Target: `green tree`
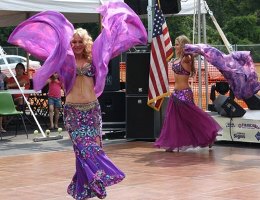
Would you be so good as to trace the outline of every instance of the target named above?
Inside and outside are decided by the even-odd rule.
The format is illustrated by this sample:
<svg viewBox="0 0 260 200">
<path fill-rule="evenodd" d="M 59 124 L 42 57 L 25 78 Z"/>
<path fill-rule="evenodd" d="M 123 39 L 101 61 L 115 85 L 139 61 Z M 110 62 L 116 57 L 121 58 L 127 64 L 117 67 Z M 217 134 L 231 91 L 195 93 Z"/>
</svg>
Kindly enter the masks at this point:
<svg viewBox="0 0 260 200">
<path fill-rule="evenodd" d="M 259 11 L 260 5 L 260 1 L 250 0 L 245 1 L 243 0 L 224 0 L 226 1 L 218 0 L 207 0 L 209 7 L 217 21 L 220 26 L 227 37 L 230 43 L 234 43 L 249 44 L 255 43 L 259 44 L 260 42 L 260 10 Z M 214 32 L 215 27 L 211 20 L 207 20 L 207 25 L 208 25 L 207 29 L 208 31 L 210 26 Z M 215 38 L 209 39 L 215 42 L 222 42 Z M 216 37 L 216 34 L 211 33 L 211 37 Z M 222 44 L 218 43 L 216 44 Z"/>
<path fill-rule="evenodd" d="M 96 39 L 100 32 L 100 24 L 98 23 L 77 23 L 73 24 L 74 26 L 74 28 L 83 28 L 87 30 L 91 36 L 93 40 Z"/>
<path fill-rule="evenodd" d="M 183 34 L 192 39 L 193 31 L 192 32 L 193 26 L 193 20 L 192 16 L 174 16 L 166 18 L 167 25 L 169 29 L 170 33 L 170 35 L 173 41 L 171 42 L 174 42 L 174 39 L 178 36 Z"/>
<path fill-rule="evenodd" d="M 260 40 L 260 35 L 258 31 L 256 31 L 260 29 L 259 28 L 257 25 L 257 17 L 254 15 L 250 15 L 246 16 L 238 16 L 234 17 L 228 21 L 227 22 L 223 28 L 223 31 L 228 33 L 231 37 L 229 39 L 230 42 L 236 44 L 244 44 L 246 43 L 243 42 L 247 42 L 246 45 L 247 44 L 258 43 Z"/>
<path fill-rule="evenodd" d="M 7 27 L 3 28 L 0 28 L 0 42 L 1 40 L 0 46 L 9 46 L 11 45 L 7 42 L 8 40 L 9 35 L 11 34 L 15 27 Z"/>
</svg>

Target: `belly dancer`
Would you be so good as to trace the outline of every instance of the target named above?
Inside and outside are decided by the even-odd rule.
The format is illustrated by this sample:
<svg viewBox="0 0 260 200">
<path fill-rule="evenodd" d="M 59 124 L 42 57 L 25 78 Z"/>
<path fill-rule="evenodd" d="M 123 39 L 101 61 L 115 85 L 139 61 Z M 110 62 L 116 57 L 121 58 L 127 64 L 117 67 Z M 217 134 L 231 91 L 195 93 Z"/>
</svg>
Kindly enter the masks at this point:
<svg viewBox="0 0 260 200">
<path fill-rule="evenodd" d="M 171 62 L 175 80 L 174 91 L 169 100 L 168 106 L 166 111 L 165 118 L 161 132 L 159 137 L 155 143 L 155 147 L 167 149 L 165 151 L 184 150 L 191 147 L 211 147 L 214 142 L 218 132 L 221 128 L 220 126 L 212 117 L 195 105 L 193 97 L 193 93 L 189 85 L 189 77 L 195 73 L 194 62 L 193 56 L 184 54 L 184 50 L 183 48 L 185 44 L 190 43 L 189 39 L 186 36 L 182 35 L 177 37 L 175 41 L 175 49 L 176 59 Z"/>
<path fill-rule="evenodd" d="M 94 90 L 95 69 L 92 65 L 92 56 L 91 51 L 93 42 L 87 31 L 81 28 L 75 30 L 71 44 L 75 56 L 77 68 L 76 74 L 77 74 L 75 82 L 71 90 L 66 97 L 66 103 L 64 107 L 64 123 L 73 143 L 73 146 L 76 158 L 76 172 L 68 189 L 68 193 L 78 200 L 90 198 L 96 196 L 101 199 L 105 198 L 106 194 L 105 187 L 118 183 L 125 177 L 124 173 L 111 162 L 105 154 L 102 148 L 102 122 L 100 106 Z"/>
</svg>

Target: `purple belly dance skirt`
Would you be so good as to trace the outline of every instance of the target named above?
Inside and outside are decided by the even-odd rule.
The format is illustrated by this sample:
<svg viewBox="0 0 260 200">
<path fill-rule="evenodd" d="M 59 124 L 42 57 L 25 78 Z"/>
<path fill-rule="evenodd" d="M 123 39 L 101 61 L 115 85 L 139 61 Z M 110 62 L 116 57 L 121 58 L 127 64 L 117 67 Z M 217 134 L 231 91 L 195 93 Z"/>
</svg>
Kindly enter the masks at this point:
<svg viewBox="0 0 260 200">
<path fill-rule="evenodd" d="M 124 173 L 113 164 L 106 155 L 103 150 L 96 141 L 98 137 L 102 143 L 102 122 L 100 106 L 97 101 L 85 104 L 75 104 L 67 103 L 64 107 L 64 121 L 65 127 L 69 133 L 72 141 L 76 159 L 76 172 L 68 188 L 68 193 L 74 198 L 78 200 L 82 200 L 96 196 L 101 199 L 106 198 L 106 192 L 105 187 L 115 184 L 123 180 L 125 176 Z"/>
<path fill-rule="evenodd" d="M 214 142 L 218 132 L 221 128 L 219 124 L 208 114 L 194 104 L 192 90 L 189 88 L 182 90 L 175 90 L 169 100 L 168 106 L 166 111 L 165 118 L 162 129 L 159 137 L 155 143 L 155 147 L 173 150 L 184 150 L 191 147 L 206 147 Z"/>
</svg>

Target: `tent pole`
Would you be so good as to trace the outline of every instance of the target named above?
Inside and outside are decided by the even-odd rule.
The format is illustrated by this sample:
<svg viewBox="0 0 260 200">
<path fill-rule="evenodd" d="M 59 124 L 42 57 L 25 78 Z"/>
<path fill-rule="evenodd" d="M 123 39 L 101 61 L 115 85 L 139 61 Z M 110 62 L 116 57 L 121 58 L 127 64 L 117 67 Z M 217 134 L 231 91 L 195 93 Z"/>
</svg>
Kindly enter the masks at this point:
<svg viewBox="0 0 260 200">
<path fill-rule="evenodd" d="M 208 71 L 208 67 L 207 62 L 204 58 L 205 77 L 205 88 L 206 94 L 205 92 L 206 98 L 206 111 L 208 108 L 208 84 L 209 86 L 208 79 L 209 75 Z M 206 13 L 202 14 L 203 28 L 203 43 L 206 44 L 207 44 L 206 31 L 206 18 L 205 14 Z"/>
<path fill-rule="evenodd" d="M 30 66 L 29 62 L 30 62 L 29 58 L 30 54 L 27 52 L 26 51 L 26 56 L 27 64 L 26 62 L 27 71 L 26 69 L 28 77 L 30 78 L 29 75 L 29 66 Z"/>
<path fill-rule="evenodd" d="M 27 76 L 29 77 L 29 65 L 30 67 L 29 58 L 30 55 L 27 51 L 26 54 L 27 63 L 26 61 L 27 64 L 26 67 L 27 67 L 27 71 L 26 69 L 27 72 Z M 26 12 L 26 18 L 27 20 L 30 16 L 29 12 Z"/>
<path fill-rule="evenodd" d="M 201 57 L 199 54 L 198 59 L 198 77 L 199 81 L 198 96 L 198 105 L 201 109 L 202 107 L 202 87 L 201 70 Z M 201 1 L 199 0 L 197 1 L 198 11 L 198 43 L 201 43 Z"/>
<path fill-rule="evenodd" d="M 156 1 L 152 0 L 148 0 L 147 12 L 148 26 L 148 43 L 151 43 L 152 41 L 153 24 L 154 12 L 154 2 Z"/>
</svg>

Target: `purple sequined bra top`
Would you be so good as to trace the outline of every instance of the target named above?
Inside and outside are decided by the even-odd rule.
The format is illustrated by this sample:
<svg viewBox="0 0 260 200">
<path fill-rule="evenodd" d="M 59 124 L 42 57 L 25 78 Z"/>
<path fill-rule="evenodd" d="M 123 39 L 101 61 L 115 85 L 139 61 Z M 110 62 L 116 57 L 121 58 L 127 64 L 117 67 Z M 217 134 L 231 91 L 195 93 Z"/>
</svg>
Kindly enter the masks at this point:
<svg viewBox="0 0 260 200">
<path fill-rule="evenodd" d="M 93 77 L 95 74 L 95 68 L 90 64 L 88 63 L 86 64 L 82 67 L 81 68 L 79 67 L 75 68 L 77 69 L 76 71 L 76 75 L 81 76 L 86 75 L 84 76 Z"/>
<path fill-rule="evenodd" d="M 181 58 L 180 62 L 176 63 L 175 64 L 173 60 L 172 63 L 172 69 L 174 72 L 175 73 L 181 75 L 185 75 L 189 76 L 190 74 L 190 72 L 189 72 L 182 67 L 181 63 L 182 59 Z"/>
</svg>

